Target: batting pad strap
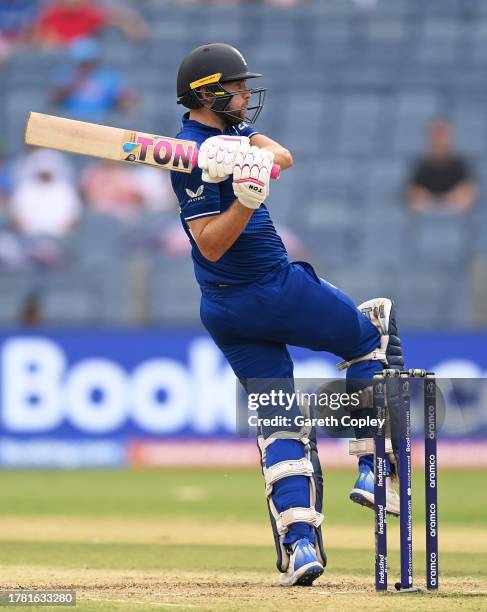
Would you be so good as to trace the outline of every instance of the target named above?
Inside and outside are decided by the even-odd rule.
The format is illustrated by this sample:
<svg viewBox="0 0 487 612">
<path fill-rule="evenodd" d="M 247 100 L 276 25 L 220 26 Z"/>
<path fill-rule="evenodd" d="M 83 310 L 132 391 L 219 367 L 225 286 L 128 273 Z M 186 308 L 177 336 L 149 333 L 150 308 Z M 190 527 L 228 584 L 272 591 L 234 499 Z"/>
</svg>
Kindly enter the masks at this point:
<svg viewBox="0 0 487 612">
<path fill-rule="evenodd" d="M 337 367 L 339 371 L 346 369 L 352 365 L 366 360 L 377 360 L 382 362 L 387 366 L 387 361 L 386 354 L 385 350 L 381 349 L 377 349 L 367 354 L 348 361 L 343 361 L 337 364 Z"/>
<path fill-rule="evenodd" d="M 314 507 L 307 508 L 299 507 L 294 507 L 277 514 L 276 519 L 276 526 L 279 534 L 282 535 L 286 534 L 290 525 L 294 523 L 301 522 L 309 524 L 317 528 L 320 526 L 324 518 L 323 514 L 317 512 Z"/>
<path fill-rule="evenodd" d="M 310 460 L 305 457 L 298 460 L 287 460 L 277 463 L 270 467 L 263 469 L 266 487 L 266 495 L 270 496 L 272 492 L 272 488 L 274 483 L 284 478 L 292 476 L 302 476 L 313 477 L 313 466 Z"/>
<path fill-rule="evenodd" d="M 260 436 L 258 438 L 258 443 L 260 450 L 264 453 L 268 447 L 278 439 L 287 439 L 298 440 L 305 446 L 309 443 L 309 439 L 306 432 L 301 431 L 291 432 L 280 432 L 276 435 L 272 435 L 267 438 Z"/>
<path fill-rule="evenodd" d="M 364 439 L 352 440 L 349 441 L 349 454 L 354 455 L 360 457 L 367 455 L 371 455 L 375 453 L 375 442 L 373 438 L 362 438 Z M 385 440 L 385 449 L 386 453 L 392 453 L 392 446 L 391 439 L 386 437 Z"/>
</svg>

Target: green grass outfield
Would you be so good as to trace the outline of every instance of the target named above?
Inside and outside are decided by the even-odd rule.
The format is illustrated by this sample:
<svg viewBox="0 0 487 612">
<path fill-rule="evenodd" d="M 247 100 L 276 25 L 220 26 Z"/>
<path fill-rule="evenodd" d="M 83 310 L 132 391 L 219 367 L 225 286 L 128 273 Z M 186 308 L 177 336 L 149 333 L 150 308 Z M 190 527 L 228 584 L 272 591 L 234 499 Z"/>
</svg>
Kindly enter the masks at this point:
<svg viewBox="0 0 487 612">
<path fill-rule="evenodd" d="M 325 473 L 325 540 L 330 563 L 323 577 L 311 588 L 282 589 L 276 585 L 275 557 L 264 499 L 262 478 L 258 470 L 190 470 L 39 472 L 0 471 L 1 501 L 0 540 L 1 588 L 76 589 L 78 596 L 77 610 L 284 610 L 384 609 L 425 610 L 487 610 L 487 494 L 485 488 L 485 472 L 441 470 L 439 484 L 440 593 L 403 596 L 374 594 L 373 513 L 347 500 L 355 475 L 351 470 L 336 470 Z M 424 484 L 421 472 L 414 473 L 414 517 L 415 579 L 418 586 L 424 586 Z M 390 518 L 390 587 L 398 578 L 398 520 Z"/>
</svg>

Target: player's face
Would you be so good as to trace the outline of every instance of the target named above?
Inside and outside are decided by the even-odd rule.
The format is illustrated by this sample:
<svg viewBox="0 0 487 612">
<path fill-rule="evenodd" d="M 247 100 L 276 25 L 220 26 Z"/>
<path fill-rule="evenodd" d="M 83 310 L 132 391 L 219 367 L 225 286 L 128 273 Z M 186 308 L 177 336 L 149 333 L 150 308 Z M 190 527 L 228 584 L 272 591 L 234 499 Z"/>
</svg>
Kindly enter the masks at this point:
<svg viewBox="0 0 487 612">
<path fill-rule="evenodd" d="M 227 111 L 240 116 L 243 120 L 245 118 L 251 97 L 251 93 L 247 91 L 246 80 L 239 81 L 226 83 L 224 84 L 225 89 L 230 92 L 241 92 L 233 95 L 227 108 Z"/>
<path fill-rule="evenodd" d="M 437 120 L 430 126 L 430 137 L 431 149 L 434 155 L 440 157 L 446 155 L 451 151 L 452 145 L 452 132 L 451 125 L 442 120 Z"/>
</svg>

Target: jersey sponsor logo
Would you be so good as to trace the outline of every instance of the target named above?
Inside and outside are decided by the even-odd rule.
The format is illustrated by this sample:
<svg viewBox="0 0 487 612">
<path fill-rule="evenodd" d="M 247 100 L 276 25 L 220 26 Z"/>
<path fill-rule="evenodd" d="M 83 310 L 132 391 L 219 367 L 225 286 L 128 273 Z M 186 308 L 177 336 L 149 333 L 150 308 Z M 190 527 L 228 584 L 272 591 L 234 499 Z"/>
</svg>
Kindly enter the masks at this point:
<svg viewBox="0 0 487 612">
<path fill-rule="evenodd" d="M 191 202 L 192 201 L 198 201 L 204 199 L 203 193 L 204 189 L 204 185 L 202 185 L 194 192 L 188 188 L 185 189 L 186 193 L 189 197 Z"/>
</svg>

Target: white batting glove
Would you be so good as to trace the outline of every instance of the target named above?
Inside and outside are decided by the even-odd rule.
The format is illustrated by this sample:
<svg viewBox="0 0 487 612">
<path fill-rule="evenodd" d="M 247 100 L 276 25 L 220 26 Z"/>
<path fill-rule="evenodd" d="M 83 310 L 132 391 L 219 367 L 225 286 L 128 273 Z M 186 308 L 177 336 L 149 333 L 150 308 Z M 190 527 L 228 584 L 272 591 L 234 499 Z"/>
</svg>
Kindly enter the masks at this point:
<svg viewBox="0 0 487 612">
<path fill-rule="evenodd" d="M 198 165 L 202 170 L 202 180 L 209 183 L 218 183 L 227 179 L 233 172 L 235 161 L 239 151 L 249 148 L 250 142 L 248 137 L 222 135 L 211 137 L 202 143 L 198 156 Z"/>
<path fill-rule="evenodd" d="M 233 174 L 233 188 L 236 198 L 245 206 L 252 209 L 258 209 L 269 193 L 269 186 L 270 176 L 274 160 L 274 153 L 254 146 L 251 146 L 247 151 L 243 150 L 238 153 Z"/>
</svg>

